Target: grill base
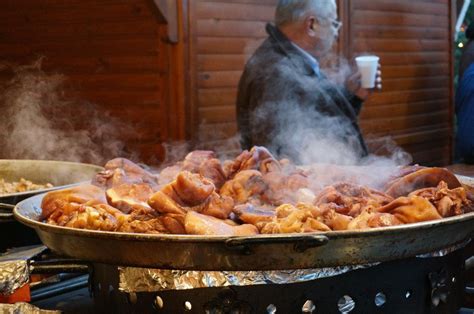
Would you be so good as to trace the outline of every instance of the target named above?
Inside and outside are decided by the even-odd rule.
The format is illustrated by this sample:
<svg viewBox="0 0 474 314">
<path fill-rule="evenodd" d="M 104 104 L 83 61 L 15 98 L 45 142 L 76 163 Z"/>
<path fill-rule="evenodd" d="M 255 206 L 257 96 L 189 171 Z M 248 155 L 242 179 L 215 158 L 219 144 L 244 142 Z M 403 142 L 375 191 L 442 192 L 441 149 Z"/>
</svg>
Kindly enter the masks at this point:
<svg viewBox="0 0 474 314">
<path fill-rule="evenodd" d="M 152 292 L 123 293 L 118 290 L 119 279 L 117 267 L 103 264 L 95 264 L 92 279 L 92 286 L 96 311 L 103 313 L 216 313 L 348 313 L 380 313 L 457 313 L 463 304 L 465 281 L 465 259 L 464 250 L 459 250 L 443 257 L 427 258 L 414 258 L 383 263 L 367 269 L 361 269 L 337 276 L 300 283 L 278 285 L 274 284 L 238 287 L 208 288 Z"/>
</svg>

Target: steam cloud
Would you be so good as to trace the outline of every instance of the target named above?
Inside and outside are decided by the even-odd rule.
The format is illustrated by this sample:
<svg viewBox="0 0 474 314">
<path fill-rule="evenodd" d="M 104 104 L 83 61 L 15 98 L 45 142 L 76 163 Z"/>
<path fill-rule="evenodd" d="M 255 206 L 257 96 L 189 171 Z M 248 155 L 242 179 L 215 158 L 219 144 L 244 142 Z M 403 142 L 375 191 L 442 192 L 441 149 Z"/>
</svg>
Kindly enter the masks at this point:
<svg viewBox="0 0 474 314">
<path fill-rule="evenodd" d="M 390 138 L 377 139 L 378 150 L 366 157 L 362 157 L 357 137 L 349 120 L 336 116 L 331 116 L 317 111 L 310 107 L 301 105 L 300 95 L 310 91 L 314 94 L 314 80 L 296 73 L 293 68 L 287 68 L 283 75 L 291 82 L 299 82 L 295 84 L 286 84 L 287 80 L 268 80 L 276 83 L 268 88 L 276 93 L 253 113 L 254 125 L 261 128 L 256 130 L 257 134 L 265 134 L 269 119 L 273 125 L 274 133 L 264 135 L 274 143 L 270 149 L 275 152 L 279 152 L 281 157 L 287 156 L 303 165 L 309 165 L 319 173 L 312 181 L 316 185 L 323 186 L 341 181 L 353 182 L 377 188 L 397 171 L 398 166 L 409 165 L 412 161 L 411 156 L 393 142 Z M 321 104 L 331 103 L 335 92 L 334 84 L 340 85 L 351 71 L 347 61 L 340 59 L 339 66 L 331 68 L 328 82 L 319 84 L 318 97 L 315 101 Z M 285 70 L 284 66 L 279 68 Z"/>
<path fill-rule="evenodd" d="M 65 76 L 58 74 L 48 74 L 41 70 L 41 59 L 33 64 L 25 66 L 15 66 L 7 64 L 0 64 L 0 72 L 13 73 L 13 78 L 0 86 L 0 106 L 2 113 L 0 117 L 0 125 L 2 129 L 0 140 L 2 147 L 2 157 L 17 159 L 39 159 L 62 160 L 102 164 L 108 159 L 119 156 L 124 155 L 124 146 L 119 139 L 118 130 L 131 132 L 130 128 L 104 114 L 99 114 L 94 105 L 86 102 L 70 100 L 64 94 Z"/>
</svg>

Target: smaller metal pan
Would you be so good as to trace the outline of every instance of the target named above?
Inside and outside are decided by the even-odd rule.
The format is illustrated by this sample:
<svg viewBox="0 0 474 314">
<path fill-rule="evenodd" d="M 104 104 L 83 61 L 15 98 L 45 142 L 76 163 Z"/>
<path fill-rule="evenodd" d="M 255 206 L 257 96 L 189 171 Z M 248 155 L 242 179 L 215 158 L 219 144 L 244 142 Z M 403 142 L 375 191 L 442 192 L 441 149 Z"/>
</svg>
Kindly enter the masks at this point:
<svg viewBox="0 0 474 314">
<path fill-rule="evenodd" d="M 13 211 L 14 205 L 18 202 L 34 195 L 46 192 L 53 190 L 65 188 L 69 186 L 90 180 L 95 174 L 104 168 L 95 165 L 72 162 L 39 160 L 4 160 L 0 159 L 0 178 L 8 182 L 18 181 L 22 178 L 31 181 L 36 184 L 43 184 L 50 183 L 55 186 L 51 188 L 14 193 L 0 195 L 0 227 L 4 236 L 0 238 L 0 253 L 11 247 L 39 244 L 40 241 L 34 230 L 19 223 L 13 218 Z"/>
<path fill-rule="evenodd" d="M 50 188 L 0 195 L 0 203 L 13 205 L 22 200 L 34 195 L 46 192 L 53 190 L 65 188 L 71 185 L 91 180 L 95 174 L 103 169 L 102 167 L 90 164 L 61 161 L 39 160 L 16 160 L 0 159 L 0 178 L 8 182 L 18 181 L 22 178 L 31 181 L 36 184 L 42 184 L 51 183 L 54 187 Z M 5 208 L 4 204 L 2 207 Z"/>
</svg>

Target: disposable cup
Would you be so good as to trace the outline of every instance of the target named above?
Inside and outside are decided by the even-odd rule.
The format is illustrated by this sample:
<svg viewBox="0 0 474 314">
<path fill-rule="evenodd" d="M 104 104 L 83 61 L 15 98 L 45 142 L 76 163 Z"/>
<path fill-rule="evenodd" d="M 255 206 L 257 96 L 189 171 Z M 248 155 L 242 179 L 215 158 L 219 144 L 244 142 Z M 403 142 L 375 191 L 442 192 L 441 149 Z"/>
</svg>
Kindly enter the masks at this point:
<svg viewBox="0 0 474 314">
<path fill-rule="evenodd" d="M 360 56 L 355 59 L 359 70 L 361 74 L 362 86 L 364 88 L 375 88 L 375 82 L 378 64 L 379 62 L 379 56 L 369 55 L 371 56 Z"/>
</svg>

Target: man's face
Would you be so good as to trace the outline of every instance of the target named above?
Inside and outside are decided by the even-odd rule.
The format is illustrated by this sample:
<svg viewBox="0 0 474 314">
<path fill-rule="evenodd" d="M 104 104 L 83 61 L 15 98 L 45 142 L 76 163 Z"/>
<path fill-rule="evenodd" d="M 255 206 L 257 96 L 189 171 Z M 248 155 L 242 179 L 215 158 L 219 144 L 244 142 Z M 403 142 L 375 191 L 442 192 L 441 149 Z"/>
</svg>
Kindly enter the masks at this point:
<svg viewBox="0 0 474 314">
<path fill-rule="evenodd" d="M 337 38 L 339 30 L 341 23 L 337 19 L 337 7 L 335 1 L 331 0 L 330 10 L 323 15 L 316 14 L 313 27 L 314 32 L 314 36 L 315 52 L 319 55 L 323 55 L 330 51 L 334 43 Z"/>
</svg>

